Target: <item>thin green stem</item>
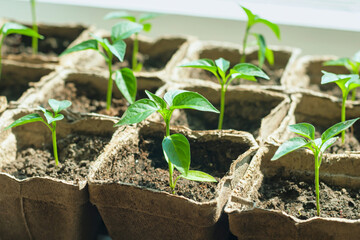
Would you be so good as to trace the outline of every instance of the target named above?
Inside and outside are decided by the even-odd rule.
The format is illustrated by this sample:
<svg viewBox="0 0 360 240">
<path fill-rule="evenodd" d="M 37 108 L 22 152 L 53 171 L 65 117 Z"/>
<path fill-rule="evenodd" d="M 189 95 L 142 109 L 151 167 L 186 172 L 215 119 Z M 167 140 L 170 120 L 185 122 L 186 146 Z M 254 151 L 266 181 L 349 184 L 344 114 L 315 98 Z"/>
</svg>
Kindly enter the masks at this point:
<svg viewBox="0 0 360 240">
<path fill-rule="evenodd" d="M 354 101 L 356 100 L 356 88 L 352 90 L 352 95 L 351 100 Z"/>
<path fill-rule="evenodd" d="M 251 27 L 247 26 L 246 29 L 243 41 L 243 47 L 241 55 L 240 63 L 244 63 L 246 60 L 246 56 L 245 51 L 247 43 L 247 40 L 250 28 Z"/>
<path fill-rule="evenodd" d="M 36 15 L 35 0 L 31 0 L 31 4 L 32 20 L 32 27 L 35 32 L 38 33 L 38 28 L 36 19 Z M 38 38 L 34 36 L 32 38 L 32 46 L 33 54 L 37 54 L 38 50 Z"/>
<path fill-rule="evenodd" d="M 112 56 L 109 56 L 108 63 L 109 76 L 108 81 L 107 98 L 107 102 L 106 109 L 109 110 L 111 105 L 112 95 L 113 80 L 112 77 Z"/>
<path fill-rule="evenodd" d="M 170 161 L 170 159 L 166 159 L 168 160 L 169 174 L 169 185 L 173 194 L 175 194 L 175 184 L 173 180 L 173 169 L 174 169 L 173 165 Z M 170 126 L 171 112 L 167 114 L 167 115 L 164 119 L 166 127 L 166 137 L 170 136 Z"/>
<path fill-rule="evenodd" d="M 59 162 L 58 157 L 57 147 L 56 132 L 56 122 L 52 122 L 52 130 L 51 128 L 52 133 L 53 149 L 53 150 L 55 161 L 56 166 L 58 166 Z"/>
<path fill-rule="evenodd" d="M 343 94 L 342 104 L 341 115 L 341 120 L 342 122 L 346 120 L 346 99 L 348 94 Z M 345 143 L 345 130 L 341 132 L 342 145 L 343 144 Z"/>
<path fill-rule="evenodd" d="M 221 85 L 221 91 L 220 108 L 220 113 L 218 125 L 218 129 L 221 130 L 222 128 L 224 115 L 225 105 L 225 97 L 226 89 L 224 85 Z"/>
<path fill-rule="evenodd" d="M 133 71 L 137 71 L 137 61 L 138 45 L 138 33 L 135 33 L 135 36 L 133 46 L 132 62 L 132 67 Z"/>
<path fill-rule="evenodd" d="M 316 198 L 317 216 L 320 216 L 320 201 L 319 184 L 319 167 L 320 169 L 319 162 L 319 154 L 321 154 L 317 151 L 316 150 L 315 159 L 315 186 Z M 320 160 L 321 162 L 321 158 L 320 156 Z"/>
</svg>

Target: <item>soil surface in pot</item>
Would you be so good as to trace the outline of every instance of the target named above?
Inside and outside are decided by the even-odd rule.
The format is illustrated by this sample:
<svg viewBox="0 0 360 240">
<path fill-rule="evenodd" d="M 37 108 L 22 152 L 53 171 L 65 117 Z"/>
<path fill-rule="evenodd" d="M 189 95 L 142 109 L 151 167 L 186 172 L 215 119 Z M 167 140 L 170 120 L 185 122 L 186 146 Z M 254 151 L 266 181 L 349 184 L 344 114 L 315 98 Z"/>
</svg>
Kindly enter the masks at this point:
<svg viewBox="0 0 360 240">
<path fill-rule="evenodd" d="M 283 211 L 291 215 L 304 220 L 316 216 L 316 199 L 314 182 L 310 182 L 302 181 L 293 176 L 290 178 L 284 178 L 277 176 L 269 178 L 264 178 L 263 183 L 259 191 L 259 199 L 256 203 L 258 207 L 269 209 L 275 209 Z M 320 217 L 334 217 L 352 219 L 360 219 L 360 191 L 351 189 L 327 185 L 320 180 Z"/>
<path fill-rule="evenodd" d="M 115 155 L 110 158 L 96 174 L 95 179 L 105 179 L 108 181 L 131 183 L 140 186 L 163 191 L 170 193 L 169 180 L 168 165 L 163 156 L 161 143 L 164 136 L 154 132 L 154 135 L 141 138 L 139 142 L 139 146 L 133 144 L 125 146 Z M 233 159 L 236 159 L 239 155 L 247 150 L 244 146 L 227 141 L 219 141 L 210 141 L 206 143 L 200 143 L 189 140 L 191 148 L 191 160 L 190 169 L 203 171 L 213 176 L 219 181 L 227 172 Z M 212 200 L 217 196 L 217 187 L 218 183 L 206 183 L 191 181 L 182 178 L 177 181 L 175 189 L 177 195 L 184 196 L 190 199 L 201 202 Z M 176 176 L 178 176 L 178 171 L 174 170 Z M 219 150 L 223 147 L 223 151 Z"/>
<path fill-rule="evenodd" d="M 168 60 L 170 60 L 171 56 L 175 51 L 174 51 L 167 54 L 165 55 L 172 54 L 169 56 L 162 56 L 162 55 L 155 57 L 151 57 L 148 55 L 144 53 L 144 54 L 140 52 L 137 54 L 137 62 L 143 65 L 141 71 L 148 72 L 154 72 L 162 70 L 166 65 Z M 129 55 L 129 56 L 125 58 L 123 62 L 119 62 L 118 60 L 114 58 L 113 63 L 114 69 L 121 69 L 125 67 L 130 68 L 132 68 L 132 55 Z"/>
<path fill-rule="evenodd" d="M 74 182 L 82 180 L 86 180 L 88 174 L 90 163 L 95 160 L 104 148 L 106 144 L 110 141 L 110 137 L 92 136 L 73 134 L 63 138 L 58 138 L 57 144 L 58 144 L 59 165 L 56 167 L 53 155 L 52 144 L 47 144 L 40 148 L 26 147 L 18 151 L 16 161 L 4 165 L 1 170 L 10 174 L 19 179 L 24 179 L 30 177 L 43 177 L 47 176 Z"/>
</svg>

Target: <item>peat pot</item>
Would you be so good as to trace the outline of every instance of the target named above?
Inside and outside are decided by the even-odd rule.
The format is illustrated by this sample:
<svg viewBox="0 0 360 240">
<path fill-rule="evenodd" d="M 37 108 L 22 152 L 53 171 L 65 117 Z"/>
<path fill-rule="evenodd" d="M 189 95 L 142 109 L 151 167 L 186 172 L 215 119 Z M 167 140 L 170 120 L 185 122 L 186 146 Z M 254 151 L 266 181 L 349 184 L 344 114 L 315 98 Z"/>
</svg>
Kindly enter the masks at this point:
<svg viewBox="0 0 360 240">
<path fill-rule="evenodd" d="M 252 156 L 257 148 L 257 144 L 249 133 L 236 131 L 191 131 L 186 128 L 172 128 L 171 133 L 182 133 L 188 138 L 191 148 L 191 163 L 190 168 L 200 170 L 212 175 L 217 179 L 219 183 L 203 183 L 188 181 L 184 179 L 179 180 L 175 189 L 176 194 L 171 194 L 168 185 L 168 166 L 163 157 L 161 144 L 165 131 L 165 126 L 159 123 L 145 121 L 136 127 L 128 126 L 119 128 L 112 141 L 112 149 L 102 155 L 92 169 L 89 185 L 90 200 L 98 209 L 112 239 L 150 239 L 182 239 L 186 240 L 201 239 L 226 239 L 228 235 L 228 224 L 222 210 L 229 196 L 232 186 L 236 184 L 246 169 Z"/>
<path fill-rule="evenodd" d="M 87 182 L 87 177 L 90 165 L 106 148 L 107 143 L 109 142 L 114 131 L 113 125 L 115 120 L 101 116 L 82 117 L 75 119 L 67 115 L 64 120 L 57 122 L 57 141 L 59 157 L 59 165 L 55 166 L 52 147 L 51 132 L 43 123 L 38 122 L 22 125 L 3 132 L 0 136 L 0 183 L 1 187 L 0 194 L 0 239 L 14 239 L 95 239 L 100 218 L 96 209 L 89 201 Z M 35 111 L 17 109 L 5 111 L 1 117 L 0 126 L 1 130 L 12 122 L 20 117 Z"/>
</svg>

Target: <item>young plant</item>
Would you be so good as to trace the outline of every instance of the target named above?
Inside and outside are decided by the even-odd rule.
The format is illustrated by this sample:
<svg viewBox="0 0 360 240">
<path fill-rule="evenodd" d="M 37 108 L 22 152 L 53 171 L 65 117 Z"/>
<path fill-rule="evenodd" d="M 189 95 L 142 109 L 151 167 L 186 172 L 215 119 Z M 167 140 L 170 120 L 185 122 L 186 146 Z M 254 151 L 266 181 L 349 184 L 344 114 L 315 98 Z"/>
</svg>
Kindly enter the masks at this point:
<svg viewBox="0 0 360 240">
<path fill-rule="evenodd" d="M 43 39 L 43 36 L 38 34 L 38 33 L 27 27 L 23 25 L 11 22 L 7 22 L 3 24 L 3 25 L 0 29 L 0 79 L 1 77 L 2 66 L 1 61 L 2 58 L 1 53 L 1 49 L 3 44 L 6 37 L 7 36 L 11 34 L 18 34 L 33 37 Z"/>
<path fill-rule="evenodd" d="M 112 19 L 126 19 L 126 20 L 140 24 L 143 26 L 143 31 L 148 32 L 150 31 L 152 26 L 151 23 L 146 22 L 158 16 L 158 14 L 150 13 L 146 14 L 142 14 L 140 15 L 138 21 L 135 16 L 128 13 L 124 11 L 121 12 L 111 12 L 103 18 L 107 20 Z M 133 44 L 132 65 L 132 70 L 136 72 L 141 71 L 142 67 L 142 63 L 137 62 L 138 46 L 138 33 L 140 32 L 135 32 L 135 36 Z"/>
<path fill-rule="evenodd" d="M 295 150 L 302 148 L 307 148 L 311 150 L 314 154 L 315 166 L 315 185 L 316 199 L 317 215 L 320 216 L 319 176 L 319 170 L 321 165 L 323 153 L 333 144 L 334 144 L 337 139 L 336 135 L 345 130 L 354 124 L 359 118 L 354 119 L 338 123 L 329 128 L 323 133 L 322 132 L 321 138 L 315 138 L 315 130 L 314 126 L 308 123 L 301 123 L 288 126 L 291 131 L 303 137 L 296 137 L 292 138 L 281 145 L 275 153 L 271 160 L 273 161 L 278 159 L 283 156 Z"/>
<path fill-rule="evenodd" d="M 169 183 L 172 193 L 175 193 L 175 189 L 176 183 L 179 178 L 183 178 L 194 181 L 213 182 L 217 181 L 211 176 L 201 171 L 189 170 L 190 164 L 190 145 L 186 137 L 181 134 L 174 134 L 170 135 L 170 122 L 172 114 L 175 109 L 192 109 L 217 113 L 218 111 L 208 100 L 201 95 L 195 92 L 180 90 L 174 90 L 166 93 L 163 99 L 150 92 L 146 91 L 148 99 L 142 99 L 135 102 L 131 105 L 129 107 L 119 121 L 115 126 L 119 126 L 124 125 L 138 123 L 142 121 L 155 112 L 159 112 L 163 118 L 166 125 L 166 133 L 162 142 L 163 152 L 169 167 Z M 181 174 L 174 180 L 173 175 L 175 167 Z"/>
<path fill-rule="evenodd" d="M 53 112 L 50 111 L 45 109 L 44 108 L 39 106 L 39 109 L 43 112 L 46 119 L 46 121 L 37 113 L 35 113 L 29 114 L 20 118 L 15 121 L 10 125 L 3 130 L 5 130 L 28 123 L 35 122 L 41 122 L 45 124 L 50 130 L 52 132 L 53 152 L 55 160 L 55 164 L 58 165 L 58 154 L 57 150 L 56 131 L 56 122 L 62 120 L 64 117 L 64 115 L 60 114 L 61 111 L 69 107 L 72 103 L 68 100 L 58 101 L 54 99 L 49 99 L 48 102 Z"/>
<path fill-rule="evenodd" d="M 36 1 L 34 0 L 30 0 L 31 5 L 32 21 L 32 28 L 34 32 L 38 33 L 38 28 L 36 18 Z M 33 54 L 37 54 L 38 52 L 38 38 L 33 36 L 32 39 L 32 46 Z"/>
<path fill-rule="evenodd" d="M 351 90 L 355 90 L 355 88 L 360 87 L 360 82 L 359 75 L 355 74 L 347 75 L 339 75 L 331 73 L 324 71 L 321 72 L 325 75 L 323 75 L 321 80 L 321 84 L 334 83 L 338 85 L 342 92 L 342 100 L 341 117 L 341 121 L 345 121 L 346 119 L 346 102 L 348 95 Z M 345 132 L 344 130 L 341 134 L 342 141 L 343 145 L 345 141 Z"/>
<path fill-rule="evenodd" d="M 327 66 L 342 66 L 346 68 L 351 74 L 360 74 L 360 51 L 358 51 L 351 59 L 349 58 L 341 58 L 334 60 L 327 61 L 322 65 Z M 351 100 L 353 100 L 354 101 L 356 97 L 356 90 L 355 88 L 352 92 L 352 95 Z"/>
<path fill-rule="evenodd" d="M 252 64 L 246 63 L 242 63 L 238 64 L 229 70 L 230 67 L 230 62 L 222 58 L 220 58 L 214 61 L 209 59 L 202 59 L 194 61 L 182 65 L 179 67 L 187 67 L 198 68 L 206 70 L 212 73 L 218 80 L 221 87 L 220 110 L 220 114 L 218 124 L 218 129 L 221 130 L 223 122 L 225 107 L 225 94 L 230 83 L 235 79 L 243 79 L 253 81 L 257 81 L 255 77 L 260 77 L 269 80 L 269 77 L 259 68 Z M 227 73 L 228 70 L 230 71 Z"/>
<path fill-rule="evenodd" d="M 280 30 L 277 24 L 271 22 L 265 19 L 261 18 L 253 13 L 248 9 L 242 6 L 240 6 L 245 12 L 247 16 L 248 20 L 243 41 L 243 45 L 242 54 L 240 62 L 242 63 L 246 62 L 246 57 L 245 50 L 247 46 L 248 37 L 253 26 L 258 23 L 261 23 L 269 27 L 274 33 L 276 37 L 280 40 Z M 256 38 L 258 47 L 259 47 L 258 54 L 259 67 L 262 68 L 263 65 L 266 58 L 270 65 L 273 65 L 274 61 L 274 58 L 272 50 L 267 47 L 266 43 L 265 38 L 262 34 L 256 33 L 252 33 L 252 35 Z"/>
<path fill-rule="evenodd" d="M 111 42 L 106 38 L 102 38 L 92 35 L 93 39 L 87 40 L 72 47 L 64 51 L 60 56 L 74 52 L 86 50 L 90 49 L 98 51 L 105 59 L 108 66 L 109 75 L 108 80 L 108 84 L 106 102 L 107 102 L 106 109 L 109 110 L 111 105 L 112 96 L 113 78 L 113 74 L 115 74 L 114 80 L 117 86 L 127 101 L 131 104 L 135 101 L 137 89 L 137 84 L 136 79 L 132 71 L 128 68 L 124 68 L 119 70 L 113 71 L 112 67 L 113 55 L 121 62 L 123 61 L 126 49 L 126 43 L 122 40 L 130 37 L 134 33 L 139 31 L 142 29 L 142 25 L 136 23 L 130 22 L 123 22 L 113 26 L 111 32 Z M 103 48 L 103 52 L 99 47 L 100 44 Z"/>
</svg>

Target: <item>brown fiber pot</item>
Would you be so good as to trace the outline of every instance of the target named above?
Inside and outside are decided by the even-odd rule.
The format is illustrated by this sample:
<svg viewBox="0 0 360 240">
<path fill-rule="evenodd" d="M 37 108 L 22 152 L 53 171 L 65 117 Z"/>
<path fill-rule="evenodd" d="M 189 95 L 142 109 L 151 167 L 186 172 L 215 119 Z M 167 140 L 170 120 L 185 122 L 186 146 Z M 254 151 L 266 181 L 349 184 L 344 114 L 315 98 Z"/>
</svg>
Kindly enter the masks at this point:
<svg viewBox="0 0 360 240">
<path fill-rule="evenodd" d="M 207 163 L 215 155 L 224 154 L 226 148 L 227 156 L 220 165 L 226 174 L 219 182 L 217 186 L 217 196 L 214 200 L 203 202 L 194 201 L 182 196 L 175 195 L 162 191 L 151 189 L 120 181 L 116 179 L 102 179 L 101 174 L 103 168 L 109 169 L 113 167 L 108 160 L 113 156 L 124 152 L 128 146 L 138 148 L 139 139 L 156 139 L 161 142 L 163 138 L 165 129 L 163 124 L 145 121 L 137 127 L 126 126 L 119 129 L 115 136 L 116 141 L 107 155 L 102 155 L 90 174 L 89 189 L 91 202 L 97 206 L 112 239 L 188 239 L 226 239 L 228 232 L 228 224 L 222 213 L 222 209 L 228 198 L 231 190 L 231 186 L 236 184 L 238 179 L 242 176 L 248 165 L 250 158 L 257 148 L 257 144 L 250 134 L 244 132 L 230 131 L 191 131 L 185 128 L 173 128 L 172 132 L 180 132 L 188 138 L 192 147 L 191 151 L 192 155 L 196 154 L 198 145 L 200 149 L 208 149 L 208 158 L 204 157 L 201 162 Z M 206 148 L 207 144 L 215 141 L 219 142 L 219 148 Z M 155 151 L 161 151 L 161 145 Z M 135 158 L 130 152 L 129 158 Z M 222 140 L 225 144 L 220 144 Z"/>
<path fill-rule="evenodd" d="M 7 173 L 0 172 L 0 182 L 1 186 L 0 195 L 0 238 L 5 240 L 12 239 L 95 239 L 97 228 L 100 218 L 96 209 L 89 201 L 88 189 L 86 180 L 75 181 L 69 181 L 61 180 L 50 177 L 33 177 L 20 180 Z M 30 123 L 3 132 L 0 137 L 0 165 L 1 167 L 16 160 L 17 151 L 26 146 L 35 146 L 39 147 L 46 142 L 51 142 L 51 133 L 43 123 Z M 84 117 L 77 119 L 69 118 L 66 114 L 66 118 L 58 123 L 57 132 L 57 138 L 59 139 L 71 133 L 82 133 L 90 135 L 102 135 L 111 137 L 114 130 L 113 126 L 114 120 L 98 116 Z M 21 116 L 35 111 L 17 109 L 15 110 L 6 110 L 1 117 L 0 130 Z"/>
</svg>

